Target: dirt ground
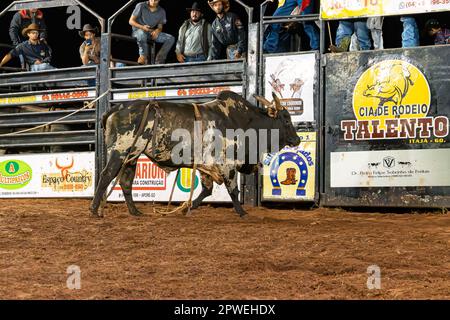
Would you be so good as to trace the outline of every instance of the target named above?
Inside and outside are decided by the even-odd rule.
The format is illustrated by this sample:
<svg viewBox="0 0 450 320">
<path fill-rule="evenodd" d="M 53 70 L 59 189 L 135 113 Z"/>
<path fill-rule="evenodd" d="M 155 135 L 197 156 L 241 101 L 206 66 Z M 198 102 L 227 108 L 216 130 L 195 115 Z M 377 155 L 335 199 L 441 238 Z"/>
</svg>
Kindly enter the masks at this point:
<svg viewBox="0 0 450 320">
<path fill-rule="evenodd" d="M 125 204 L 108 204 L 104 219 L 91 218 L 88 214 L 89 200 L 2 200 L 0 215 L 0 298 L 5 299 L 288 299 L 450 299 L 450 220 L 448 214 L 432 213 L 389 214 L 348 212 L 336 209 L 284 210 L 261 208 L 248 208 L 249 217 L 241 220 L 230 207 L 223 208 L 203 206 L 190 216 L 174 215 L 164 217 L 154 214 L 150 203 L 137 205 L 146 214 L 139 218 L 128 216 Z M 367 267 L 377 264 L 381 271 L 381 290 L 369 290 L 367 286 Z M 67 289 L 67 268 L 71 265 L 78 265 L 81 271 L 81 290 Z"/>
</svg>

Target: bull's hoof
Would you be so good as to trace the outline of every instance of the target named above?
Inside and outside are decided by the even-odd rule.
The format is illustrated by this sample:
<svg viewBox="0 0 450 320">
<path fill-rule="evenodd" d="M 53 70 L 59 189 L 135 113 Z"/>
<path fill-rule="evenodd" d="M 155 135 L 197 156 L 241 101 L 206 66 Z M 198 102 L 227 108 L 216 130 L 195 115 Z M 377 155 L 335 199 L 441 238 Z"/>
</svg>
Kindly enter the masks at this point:
<svg viewBox="0 0 450 320">
<path fill-rule="evenodd" d="M 141 216 L 144 214 L 140 211 L 136 209 L 137 210 L 130 211 L 130 214 L 133 216 L 137 216 L 135 217 Z"/>
<path fill-rule="evenodd" d="M 248 218 L 248 213 L 244 211 L 245 212 L 239 213 L 239 217 L 242 219 L 244 219 Z"/>
</svg>

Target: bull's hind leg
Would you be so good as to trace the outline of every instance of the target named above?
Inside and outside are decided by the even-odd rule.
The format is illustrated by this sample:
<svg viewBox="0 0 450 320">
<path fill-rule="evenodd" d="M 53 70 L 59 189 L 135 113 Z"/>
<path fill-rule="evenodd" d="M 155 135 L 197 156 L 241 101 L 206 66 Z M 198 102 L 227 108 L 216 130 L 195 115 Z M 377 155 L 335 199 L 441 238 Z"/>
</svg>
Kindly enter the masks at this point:
<svg viewBox="0 0 450 320">
<path fill-rule="evenodd" d="M 94 216 L 99 216 L 98 211 L 99 207 L 107 189 L 111 182 L 118 174 L 122 165 L 124 159 L 118 151 L 113 150 L 110 155 L 106 166 L 101 173 L 100 177 L 94 197 L 90 207 L 90 210 Z"/>
<path fill-rule="evenodd" d="M 120 185 L 122 189 L 127 206 L 131 215 L 138 216 L 143 214 L 137 209 L 133 200 L 132 193 L 132 186 L 135 175 L 137 160 L 135 160 L 124 169 L 122 176 L 120 180 Z"/>
<path fill-rule="evenodd" d="M 240 216 L 240 217 L 244 217 L 247 213 L 242 207 L 239 200 L 239 192 L 237 178 L 237 174 L 235 170 L 234 169 L 229 172 L 228 176 L 225 176 L 224 179 L 225 185 L 232 200 L 233 205 L 235 210 Z"/>
<path fill-rule="evenodd" d="M 202 190 L 200 194 L 193 202 L 192 207 L 191 209 L 195 209 L 198 208 L 204 199 L 212 194 L 213 186 L 213 182 L 212 178 L 208 175 L 204 173 L 201 173 L 201 176 Z"/>
</svg>

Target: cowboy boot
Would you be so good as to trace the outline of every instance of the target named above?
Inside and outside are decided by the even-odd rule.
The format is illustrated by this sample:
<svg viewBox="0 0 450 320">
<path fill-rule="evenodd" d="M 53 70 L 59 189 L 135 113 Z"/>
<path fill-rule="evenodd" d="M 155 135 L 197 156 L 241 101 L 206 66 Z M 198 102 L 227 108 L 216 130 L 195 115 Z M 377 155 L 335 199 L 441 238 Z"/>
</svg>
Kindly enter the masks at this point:
<svg viewBox="0 0 450 320">
<path fill-rule="evenodd" d="M 347 52 L 349 48 L 351 41 L 351 37 L 343 37 L 341 41 L 339 45 L 340 46 L 336 46 L 332 44 L 331 44 L 329 49 L 332 53 L 336 53 Z"/>
</svg>

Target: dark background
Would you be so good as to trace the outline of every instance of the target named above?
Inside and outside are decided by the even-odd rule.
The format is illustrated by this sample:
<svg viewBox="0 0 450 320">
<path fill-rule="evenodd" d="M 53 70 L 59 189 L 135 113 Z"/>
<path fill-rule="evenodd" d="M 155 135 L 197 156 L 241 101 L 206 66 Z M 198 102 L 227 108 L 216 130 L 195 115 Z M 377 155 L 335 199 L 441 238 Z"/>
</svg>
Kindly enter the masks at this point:
<svg viewBox="0 0 450 320">
<path fill-rule="evenodd" d="M 67 30 L 66 23 L 69 16 L 66 8 L 52 8 L 44 10 L 48 31 L 48 42 L 53 50 L 53 65 L 60 68 L 64 67 L 79 66 L 81 63 L 78 50 L 82 40 L 76 30 Z M 193 0 L 161 0 L 160 5 L 166 9 L 168 22 L 163 30 L 177 37 L 179 28 L 184 20 L 188 18 L 186 8 L 192 6 Z M 401 47 L 401 38 L 402 26 L 398 16 L 385 17 L 384 30 L 384 36 L 385 48 L 392 48 Z M 124 0 L 84 0 L 83 2 L 106 20 L 128 1 Z M 131 42 L 112 42 L 113 57 L 136 61 L 138 56 L 136 45 Z M 116 19 L 113 28 L 114 33 L 130 35 L 131 31 L 128 20 L 135 6 L 134 4 Z M 8 32 L 9 24 L 14 12 L 10 12 L 0 18 L 0 43 L 11 43 Z M 427 19 L 434 17 L 447 24 L 450 20 L 450 12 L 443 13 L 415 15 L 421 32 Z M 254 21 L 259 21 L 259 8 L 262 0 L 242 0 L 248 5 L 254 7 Z M 206 0 L 198 0 L 204 10 L 206 19 L 211 23 L 214 19 L 214 13 L 209 7 Z M 238 4 L 231 0 L 231 10 L 239 15 L 247 23 L 247 15 L 244 9 Z M 81 24 L 90 23 L 98 26 L 97 20 L 86 11 L 82 10 Z M 269 4 L 266 15 L 271 15 L 277 7 L 277 1 Z M 334 39 L 338 21 L 331 21 L 332 38 Z M 421 45 L 431 44 L 430 39 L 421 34 Z M 174 47 L 166 62 L 176 62 Z M 0 6 L 1 10 L 14 0 L 2 0 Z M 302 36 L 302 46 L 308 48 L 308 37 Z M 8 52 L 3 48 L 0 52 L 2 56 Z M 326 37 L 328 46 L 329 38 L 328 33 Z M 316 11 L 320 10 L 317 5 Z M 300 35 L 304 35 L 303 30 Z"/>
</svg>

